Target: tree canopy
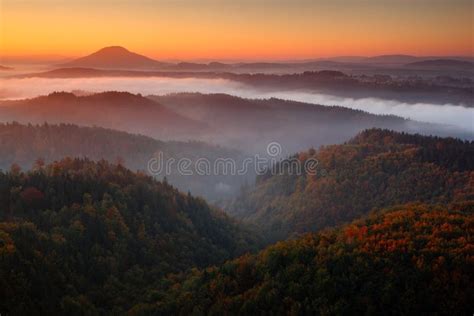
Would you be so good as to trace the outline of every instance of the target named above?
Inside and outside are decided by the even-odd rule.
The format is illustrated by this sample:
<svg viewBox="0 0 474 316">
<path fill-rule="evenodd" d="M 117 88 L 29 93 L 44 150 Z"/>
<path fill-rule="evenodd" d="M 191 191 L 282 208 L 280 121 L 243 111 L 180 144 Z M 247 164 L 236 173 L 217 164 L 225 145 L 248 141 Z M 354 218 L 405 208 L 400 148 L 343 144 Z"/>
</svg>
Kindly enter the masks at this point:
<svg viewBox="0 0 474 316">
<path fill-rule="evenodd" d="M 375 208 L 382 208 L 410 202 L 447 203 L 474 199 L 474 143 L 455 139 L 413 135 L 378 129 L 374 129 L 363 132 L 348 142 L 340 145 L 323 146 L 318 150 L 311 149 L 293 156 L 268 169 L 266 173 L 258 177 L 255 187 L 244 187 L 240 196 L 227 206 L 232 214 L 249 222 L 256 223 L 264 229 L 270 241 L 281 239 L 297 234 L 314 231 L 327 227 L 349 222 L 367 213 Z M 293 169 L 295 160 L 303 167 L 308 159 L 313 159 L 318 162 L 314 171 L 298 173 Z"/>
<path fill-rule="evenodd" d="M 387 210 L 379 210 L 364 220 L 359 220 L 339 228 L 306 235 L 299 239 L 280 242 L 255 255 L 246 255 L 219 266 L 170 277 L 173 284 L 163 299 L 141 307 L 142 311 L 160 314 L 254 315 L 258 314 L 297 315 L 370 315 L 393 314 L 442 315 L 468 315 L 474 308 L 473 262 L 474 204 L 470 202 L 445 206 L 430 206 L 422 204 L 409 204 Z"/>
<path fill-rule="evenodd" d="M 257 240 L 251 232 L 237 224 L 220 211 L 212 208 L 203 200 L 180 192 L 165 182 L 159 182 L 141 173 L 134 173 L 119 165 L 111 164 L 105 161 L 94 162 L 84 159 L 69 159 L 46 165 L 39 164 L 34 170 L 24 173 L 14 168 L 9 172 L 0 174 L 0 313 L 5 314 L 118 314 L 125 312 L 139 302 L 156 298 L 155 288 L 159 287 L 167 273 L 182 271 L 192 267 L 203 267 L 219 263 L 255 248 Z"/>
</svg>

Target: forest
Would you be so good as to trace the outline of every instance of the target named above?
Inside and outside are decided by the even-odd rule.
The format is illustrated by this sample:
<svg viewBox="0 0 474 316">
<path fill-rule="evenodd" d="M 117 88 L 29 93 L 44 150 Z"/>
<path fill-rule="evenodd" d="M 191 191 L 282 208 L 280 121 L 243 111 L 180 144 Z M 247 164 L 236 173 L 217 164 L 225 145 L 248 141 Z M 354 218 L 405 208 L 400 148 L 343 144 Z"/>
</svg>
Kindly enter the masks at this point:
<svg viewBox="0 0 474 316">
<path fill-rule="evenodd" d="M 180 192 L 165 182 L 158 182 L 143 173 L 134 173 L 119 165 L 111 164 L 105 161 L 93 162 L 88 159 L 66 159 L 47 165 L 39 163 L 29 172 L 22 172 L 14 165 L 10 171 L 0 173 L 0 298 L 0 313 L 10 315 L 53 314 L 82 315 L 101 314 L 122 314 L 144 299 L 156 299 L 156 289 L 160 288 L 166 273 L 179 272 L 192 267 L 204 267 L 218 263 L 257 248 L 260 241 L 256 235 L 240 225 L 221 211 L 209 206 L 204 200 Z"/>
<path fill-rule="evenodd" d="M 316 174 L 293 175 L 288 169 L 286 174 L 272 175 L 271 170 L 285 164 L 283 160 L 258 177 L 256 184 L 243 186 L 238 198 L 225 201 L 222 209 L 211 205 L 201 198 L 180 192 L 165 179 L 158 181 L 141 171 L 131 172 L 119 161 L 112 163 L 102 159 L 64 158 L 49 162 L 37 158 L 27 172 L 14 163 L 0 174 L 0 313 L 7 315 L 41 314 L 96 315 L 244 314 L 339 315 L 359 314 L 378 315 L 389 309 L 395 314 L 416 314 L 464 315 L 474 307 L 474 289 L 472 284 L 474 215 L 473 192 L 473 143 L 456 139 L 422 136 L 371 128 L 340 145 L 324 146 L 318 150 L 311 149 L 288 158 L 302 160 L 316 157 L 319 163 Z M 14 124 L 1 127 L 22 131 L 27 135 L 66 130 L 79 134 L 94 131 L 99 139 L 114 135 L 112 131 L 103 129 L 83 129 L 72 125 L 50 126 L 28 126 Z M 168 146 L 148 138 L 122 133 L 124 149 L 141 144 Z M 85 150 L 100 153 L 92 144 L 83 145 Z"/>
<path fill-rule="evenodd" d="M 143 304 L 133 310 L 138 313 L 192 315 L 256 315 L 388 315 L 468 315 L 474 308 L 474 282 L 472 272 L 473 263 L 474 204 L 467 202 L 461 204 L 442 205 L 410 204 L 376 211 L 365 218 L 339 228 L 308 234 L 298 239 L 280 242 L 255 255 L 246 255 L 219 266 L 171 276 L 169 281 L 174 284 L 162 299 L 151 304 Z"/>
<path fill-rule="evenodd" d="M 444 204 L 457 201 L 472 200 L 474 196 L 474 143 L 451 138 L 444 138 L 408 134 L 379 129 L 371 129 L 363 132 L 344 144 L 339 145 L 323 146 L 318 150 L 312 149 L 292 156 L 287 160 L 302 163 L 311 158 L 316 159 L 318 164 L 314 174 L 303 173 L 299 174 L 293 170 L 295 164 L 284 161 L 278 163 L 257 178 L 256 185 L 243 188 L 240 195 L 226 205 L 226 209 L 235 216 L 251 223 L 258 223 L 267 234 L 270 242 L 296 235 L 348 222 L 366 214 L 374 208 L 384 208 L 389 206 L 411 202 L 439 203 Z"/>
<path fill-rule="evenodd" d="M 474 316 L 474 0 L 73 0 L 0 0 L 0 316 L 314 316 Z"/>
<path fill-rule="evenodd" d="M 208 316 L 459 316 L 474 316 L 474 0 L 0 0 L 0 316 Z"/>
<path fill-rule="evenodd" d="M 231 158 L 239 161 L 243 159 L 243 154 L 237 150 L 198 141 L 164 141 L 137 134 L 131 134 L 115 130 L 96 127 L 87 127 L 70 124 L 52 124 L 44 123 L 40 125 L 13 123 L 0 124 L 0 170 L 9 170 L 14 163 L 23 170 L 29 170 L 39 161 L 48 164 L 69 157 L 87 158 L 94 161 L 105 160 L 114 163 L 119 163 L 133 171 L 140 171 L 147 172 L 149 159 L 161 157 L 162 160 L 187 158 L 195 161 L 200 158 L 204 158 L 212 162 L 219 158 Z M 240 187 L 248 177 L 233 177 L 225 175 L 201 176 L 195 173 L 191 176 L 181 176 L 174 167 L 167 173 L 153 174 L 162 181 L 165 176 L 170 183 L 185 192 L 190 191 L 195 195 L 202 196 L 210 200 L 223 199 L 238 191 Z M 219 183 L 227 185 L 228 191 L 219 190 Z"/>
</svg>

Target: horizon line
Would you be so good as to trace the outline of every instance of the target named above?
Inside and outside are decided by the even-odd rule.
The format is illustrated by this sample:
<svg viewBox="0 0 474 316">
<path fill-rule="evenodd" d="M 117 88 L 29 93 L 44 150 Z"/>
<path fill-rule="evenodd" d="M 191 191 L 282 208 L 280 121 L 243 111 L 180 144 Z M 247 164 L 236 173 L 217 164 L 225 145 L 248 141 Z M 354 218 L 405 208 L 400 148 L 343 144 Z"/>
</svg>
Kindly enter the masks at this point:
<svg viewBox="0 0 474 316">
<path fill-rule="evenodd" d="M 279 62 L 283 63 L 288 62 L 304 62 L 340 58 L 369 58 L 389 56 L 406 56 L 420 58 L 474 58 L 474 54 L 471 55 L 467 54 L 415 54 L 395 52 L 371 55 L 323 55 L 311 57 L 257 57 L 253 58 L 249 57 L 192 57 L 188 58 L 168 57 L 156 57 L 151 54 L 150 55 L 139 53 L 135 51 L 129 51 L 158 61 L 175 62 L 257 62 Z M 83 55 L 68 55 L 48 53 L 36 54 L 16 54 L 0 55 L 0 61 L 11 59 L 11 60 L 26 61 L 60 61 L 71 60 L 87 56 L 101 50 L 99 49 L 91 53 Z"/>
</svg>

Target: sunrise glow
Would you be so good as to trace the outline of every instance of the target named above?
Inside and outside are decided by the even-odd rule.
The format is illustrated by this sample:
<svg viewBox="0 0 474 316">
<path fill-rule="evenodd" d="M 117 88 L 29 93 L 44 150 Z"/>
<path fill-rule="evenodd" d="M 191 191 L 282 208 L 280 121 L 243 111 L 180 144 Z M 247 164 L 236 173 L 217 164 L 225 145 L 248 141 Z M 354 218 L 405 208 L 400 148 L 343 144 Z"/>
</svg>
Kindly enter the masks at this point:
<svg viewBox="0 0 474 316">
<path fill-rule="evenodd" d="M 0 0 L 0 56 L 53 54 L 70 57 L 85 55 L 107 45 L 120 45 L 157 59 L 283 59 L 349 55 L 409 54 L 416 55 L 473 55 L 473 3 L 468 0 L 445 1 L 441 0 L 430 1 L 426 0 L 337 1 L 208 1 L 120 1 L 56 0 L 26 1 Z"/>
</svg>

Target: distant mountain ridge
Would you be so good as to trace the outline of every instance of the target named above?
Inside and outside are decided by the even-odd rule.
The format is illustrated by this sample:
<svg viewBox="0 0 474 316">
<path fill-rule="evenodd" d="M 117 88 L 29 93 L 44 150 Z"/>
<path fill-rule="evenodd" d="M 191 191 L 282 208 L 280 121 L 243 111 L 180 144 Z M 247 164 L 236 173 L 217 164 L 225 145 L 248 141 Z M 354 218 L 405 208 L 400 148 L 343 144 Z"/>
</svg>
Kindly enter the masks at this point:
<svg viewBox="0 0 474 316">
<path fill-rule="evenodd" d="M 124 92 L 111 91 L 84 96 L 77 96 L 71 93 L 59 92 L 31 99 L 12 101 L 2 101 L 0 111 L 0 121 L 6 122 L 15 121 L 22 123 L 30 123 L 41 124 L 45 122 L 54 123 L 69 123 L 86 126 L 98 126 L 147 135 L 163 140 L 175 139 L 181 135 L 188 135 L 199 130 L 206 130 L 206 125 L 182 116 L 156 102 L 142 96 Z"/>
<path fill-rule="evenodd" d="M 331 67 L 335 69 L 349 69 L 352 67 L 372 67 L 380 65 L 384 67 L 389 66 L 402 66 L 409 63 L 434 59 L 434 57 L 426 56 L 416 56 L 400 54 L 369 56 L 347 56 L 320 58 L 305 60 L 283 61 L 262 61 L 222 62 L 214 61 L 206 63 L 187 61 L 172 63 L 161 62 L 140 54 L 132 52 L 121 46 L 109 46 L 101 49 L 91 54 L 57 66 L 70 68 L 75 67 L 104 69 L 127 70 L 155 70 L 178 71 L 225 71 L 229 72 L 264 71 L 274 70 L 281 71 L 289 70 L 293 69 L 298 71 L 311 70 L 319 70 L 323 67 Z M 442 58 L 455 60 L 466 61 L 473 59 L 468 57 L 446 57 Z"/>
<path fill-rule="evenodd" d="M 208 125 L 213 133 L 211 138 L 218 143 L 225 144 L 230 143 L 237 148 L 250 148 L 259 152 L 271 142 L 276 140 L 283 147 L 288 155 L 307 148 L 343 142 L 364 129 L 376 127 L 427 134 L 449 135 L 453 131 L 448 131 L 441 125 L 418 122 L 391 115 L 375 115 L 362 111 L 336 106 L 326 106 L 308 103 L 284 100 L 274 98 L 268 99 L 248 99 L 222 94 L 179 93 L 169 95 L 149 97 L 179 114 Z"/>
<path fill-rule="evenodd" d="M 423 57 L 419 57 L 410 55 L 398 54 L 393 54 L 391 55 L 383 55 L 368 57 L 363 60 L 363 62 L 369 63 L 386 64 L 404 64 L 410 62 L 418 61 L 423 59 Z"/>
<path fill-rule="evenodd" d="M 213 70 L 206 70 L 206 64 L 201 70 L 199 64 L 193 64 L 193 70 L 182 69 L 175 71 L 180 65 L 167 67 L 162 70 L 133 70 L 99 69 L 79 67 L 69 68 L 61 68 L 43 72 L 24 74 L 12 76 L 12 78 L 86 78 L 119 77 L 134 78 L 138 77 L 149 78 L 169 78 L 180 79 L 184 78 L 207 79 L 222 79 L 239 82 L 260 90 L 280 92 L 284 90 L 293 91 L 302 90 L 313 91 L 317 93 L 356 99 L 365 98 L 375 98 L 400 101 L 404 103 L 430 103 L 440 105 L 449 104 L 460 105 L 471 107 L 473 97 L 472 80 L 468 78 L 466 83 L 458 77 L 454 86 L 445 82 L 437 81 L 432 78 L 417 79 L 413 83 L 411 78 L 399 78 L 384 76 L 382 80 L 378 79 L 376 75 L 362 75 L 358 76 L 350 75 L 349 71 L 328 70 L 328 68 L 338 68 L 330 65 L 338 62 L 320 61 L 327 66 L 318 71 L 312 71 L 294 72 L 290 74 L 283 74 L 271 73 L 271 65 L 262 64 L 261 67 L 269 66 L 267 74 L 263 72 L 247 73 L 248 69 L 235 67 L 230 69 L 219 64 L 215 65 Z M 462 72 L 467 74 L 474 73 L 473 67 L 464 67 Z M 409 71 L 417 71 L 417 68 L 411 68 L 402 63 L 399 67 Z M 427 68 L 427 71 L 438 72 L 436 68 Z M 448 73 L 454 70 L 445 67 L 444 70 Z M 383 66 L 387 69 L 391 68 Z"/>
<path fill-rule="evenodd" d="M 342 142 L 365 129 L 375 127 L 422 133 L 437 133 L 441 135 L 453 132 L 440 125 L 417 122 L 390 115 L 376 115 L 357 110 L 340 107 L 332 107 L 278 99 L 251 100 L 223 94 L 211 94 L 185 93 L 162 96 L 154 96 L 146 97 L 125 92 L 112 91 L 83 96 L 62 92 L 31 99 L 0 102 L 0 122 L 12 122 L 40 124 L 46 122 L 54 124 L 68 123 L 86 126 L 97 126 L 145 135 L 162 140 L 198 140 L 234 148 L 249 153 L 264 153 L 269 142 L 276 141 L 290 154 L 310 147 L 338 143 Z M 257 140 L 254 135 L 259 135 Z"/>
</svg>

